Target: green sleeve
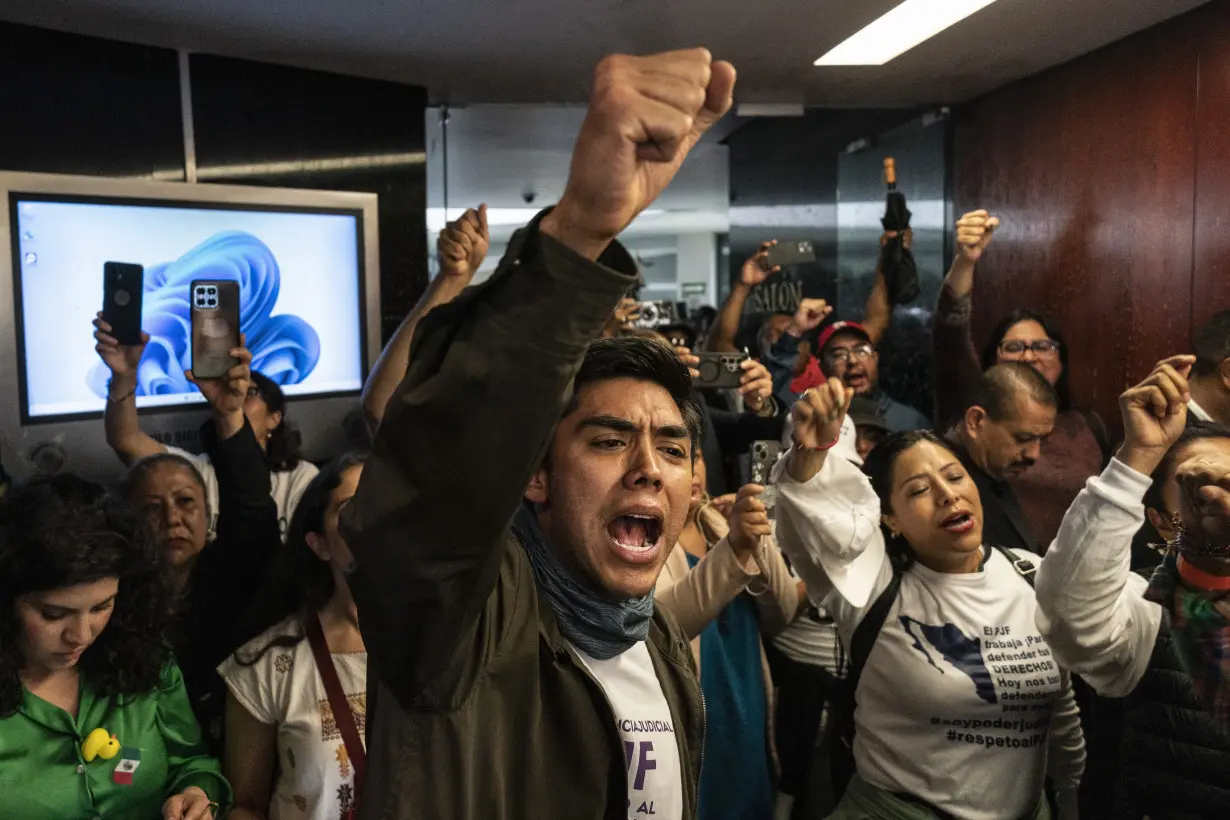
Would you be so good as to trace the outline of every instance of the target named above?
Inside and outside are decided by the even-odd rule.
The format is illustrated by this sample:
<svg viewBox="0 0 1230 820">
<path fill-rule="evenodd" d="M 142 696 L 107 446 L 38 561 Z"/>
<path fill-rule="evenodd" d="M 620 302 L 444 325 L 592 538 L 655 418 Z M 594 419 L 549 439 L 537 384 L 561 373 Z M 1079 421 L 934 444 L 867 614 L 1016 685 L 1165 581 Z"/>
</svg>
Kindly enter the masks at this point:
<svg viewBox="0 0 1230 820">
<path fill-rule="evenodd" d="M 208 754 L 197 722 L 191 708 L 180 670 L 176 664 L 170 662 L 164 670 L 157 695 L 158 699 L 156 725 L 165 746 L 168 770 L 166 798 L 178 794 L 190 786 L 198 786 L 215 802 L 221 804 L 216 816 L 223 817 L 232 803 L 232 792 L 229 784 L 222 775 L 219 762 Z"/>
</svg>

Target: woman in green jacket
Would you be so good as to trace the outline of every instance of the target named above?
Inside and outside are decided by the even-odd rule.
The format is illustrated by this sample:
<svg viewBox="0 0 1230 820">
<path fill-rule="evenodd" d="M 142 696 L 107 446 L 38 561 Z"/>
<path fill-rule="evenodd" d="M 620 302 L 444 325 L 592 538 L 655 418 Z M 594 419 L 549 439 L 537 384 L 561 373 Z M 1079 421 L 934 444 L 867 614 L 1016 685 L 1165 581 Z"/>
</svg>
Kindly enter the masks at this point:
<svg viewBox="0 0 1230 820">
<path fill-rule="evenodd" d="M 0 505 L 0 818 L 116 818 L 120 820 L 205 820 L 222 814 L 231 798 L 217 761 L 207 756 L 178 671 L 167 647 L 174 595 L 168 572 L 150 534 L 127 509 L 117 505 L 101 487 L 67 475 L 14 488 Z"/>
</svg>

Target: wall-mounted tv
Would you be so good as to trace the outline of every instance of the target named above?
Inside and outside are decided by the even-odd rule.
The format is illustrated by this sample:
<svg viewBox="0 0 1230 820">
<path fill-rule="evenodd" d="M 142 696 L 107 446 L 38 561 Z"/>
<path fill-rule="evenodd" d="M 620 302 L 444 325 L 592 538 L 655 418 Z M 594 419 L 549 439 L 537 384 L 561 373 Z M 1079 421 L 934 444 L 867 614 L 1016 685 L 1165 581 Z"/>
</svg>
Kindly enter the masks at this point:
<svg viewBox="0 0 1230 820">
<path fill-rule="evenodd" d="M 232 279 L 240 284 L 240 320 L 256 369 L 273 379 L 294 400 L 358 395 L 372 358 L 379 352 L 378 274 L 375 195 L 366 194 L 0 173 L 0 201 L 7 207 L 0 247 L 7 246 L 8 277 L 0 261 L 0 338 L 12 339 L 11 355 L 0 356 L 0 382 L 5 398 L 0 409 L 0 435 L 12 441 L 15 423 L 24 429 L 90 419 L 99 438 L 109 374 L 94 351 L 91 322 L 102 305 L 104 262 L 137 263 L 144 266 L 142 326 L 151 338 L 139 367 L 137 405 L 145 417 L 172 408 L 203 406 L 203 398 L 182 372 L 192 365 L 188 286 L 193 279 Z"/>
</svg>

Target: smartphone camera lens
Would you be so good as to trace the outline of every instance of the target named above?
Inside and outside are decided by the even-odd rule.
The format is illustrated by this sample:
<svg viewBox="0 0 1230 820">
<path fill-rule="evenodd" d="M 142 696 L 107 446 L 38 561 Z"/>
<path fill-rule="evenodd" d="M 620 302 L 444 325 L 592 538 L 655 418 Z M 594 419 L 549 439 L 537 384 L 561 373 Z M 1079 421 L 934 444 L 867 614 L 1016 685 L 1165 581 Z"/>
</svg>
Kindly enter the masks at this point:
<svg viewBox="0 0 1230 820">
<path fill-rule="evenodd" d="M 212 296 L 217 293 L 216 287 L 210 286 L 206 288 L 206 292 Z"/>
</svg>

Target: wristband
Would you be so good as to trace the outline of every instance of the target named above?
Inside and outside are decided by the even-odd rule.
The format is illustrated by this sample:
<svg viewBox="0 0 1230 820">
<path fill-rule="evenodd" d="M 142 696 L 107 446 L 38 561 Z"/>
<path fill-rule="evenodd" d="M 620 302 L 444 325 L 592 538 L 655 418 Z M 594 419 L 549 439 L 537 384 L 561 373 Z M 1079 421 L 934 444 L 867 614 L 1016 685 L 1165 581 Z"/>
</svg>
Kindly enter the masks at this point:
<svg viewBox="0 0 1230 820">
<path fill-rule="evenodd" d="M 137 384 L 128 392 L 118 397 L 112 397 L 110 389 L 111 384 L 109 379 L 108 384 L 107 399 L 108 403 L 120 403 L 135 395 L 137 391 Z"/>
<path fill-rule="evenodd" d="M 836 438 L 828 444 L 817 447 L 812 447 L 803 445 L 796 440 L 793 445 L 793 449 L 802 452 L 825 452 L 836 446 L 841 439 L 840 430 Z"/>
</svg>

